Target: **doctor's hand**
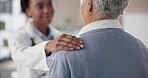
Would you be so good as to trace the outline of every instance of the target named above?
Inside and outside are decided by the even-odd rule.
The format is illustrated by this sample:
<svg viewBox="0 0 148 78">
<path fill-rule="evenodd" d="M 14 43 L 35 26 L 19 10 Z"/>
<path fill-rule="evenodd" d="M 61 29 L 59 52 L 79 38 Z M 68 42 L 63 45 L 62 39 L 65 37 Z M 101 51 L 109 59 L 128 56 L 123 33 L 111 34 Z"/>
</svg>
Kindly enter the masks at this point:
<svg viewBox="0 0 148 78">
<path fill-rule="evenodd" d="M 65 34 L 64 34 L 60 36 L 51 41 L 49 41 L 45 46 L 45 51 L 47 56 L 49 53 L 54 52 L 61 50 L 65 50 L 69 51 L 74 50 L 78 50 L 82 48 L 84 48 L 83 42 L 79 39 L 74 36 Z"/>
</svg>

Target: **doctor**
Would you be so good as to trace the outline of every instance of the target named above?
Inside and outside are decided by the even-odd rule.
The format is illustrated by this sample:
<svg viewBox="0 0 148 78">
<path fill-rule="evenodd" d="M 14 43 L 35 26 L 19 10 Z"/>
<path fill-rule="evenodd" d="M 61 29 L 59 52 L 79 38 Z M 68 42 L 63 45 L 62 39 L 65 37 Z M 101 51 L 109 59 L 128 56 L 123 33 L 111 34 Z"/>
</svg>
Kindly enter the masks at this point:
<svg viewBox="0 0 148 78">
<path fill-rule="evenodd" d="M 53 51 L 54 52 L 61 50 L 74 50 L 74 49 L 78 50 L 84 47 L 83 44 L 83 42 L 79 39 L 73 36 L 65 34 L 63 34 L 51 26 L 50 24 L 52 20 L 52 18 L 54 14 L 54 9 L 52 5 L 52 0 L 21 0 L 21 7 L 23 12 L 29 17 L 33 19 L 25 26 L 15 34 L 13 34 L 11 38 L 9 40 L 9 44 L 12 56 L 13 59 L 17 66 L 18 74 L 19 72 L 19 77 L 17 78 L 46 78 L 46 72 L 47 74 L 49 70 L 48 65 L 53 61 L 49 61 L 53 59 L 50 55 Z M 47 62 L 48 60 L 48 64 Z"/>
</svg>

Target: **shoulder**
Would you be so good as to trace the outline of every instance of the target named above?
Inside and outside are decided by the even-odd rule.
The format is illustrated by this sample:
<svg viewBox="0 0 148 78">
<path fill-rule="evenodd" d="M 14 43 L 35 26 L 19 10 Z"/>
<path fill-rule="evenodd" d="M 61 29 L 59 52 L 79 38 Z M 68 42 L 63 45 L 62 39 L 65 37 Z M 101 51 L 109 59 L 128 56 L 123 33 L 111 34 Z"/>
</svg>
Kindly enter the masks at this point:
<svg viewBox="0 0 148 78">
<path fill-rule="evenodd" d="M 30 37 L 26 30 L 25 31 L 25 27 L 20 28 L 18 31 L 17 31 L 10 34 L 9 41 L 11 43 L 24 42 L 28 43 L 30 41 Z"/>
<path fill-rule="evenodd" d="M 29 34 L 26 32 L 24 27 L 15 32 L 10 35 L 12 36 L 10 37 L 19 39 L 22 38 L 20 39 L 27 38 L 29 37 Z"/>
<path fill-rule="evenodd" d="M 32 35 L 35 35 L 32 27 L 31 28 L 31 24 L 29 22 L 25 25 L 21 27 L 23 28 L 21 28 L 17 31 L 14 33 L 10 35 L 13 37 L 18 39 L 22 38 L 20 39 L 26 39 L 32 37 Z"/>
<path fill-rule="evenodd" d="M 71 63 L 69 62 L 76 60 L 74 59 L 78 59 L 85 54 L 83 54 L 84 52 L 83 48 L 82 50 L 78 50 L 68 51 L 61 50 L 63 51 L 59 51 L 53 54 L 54 59 L 53 60 L 57 62 L 61 62 L 59 63 L 64 64 L 68 62 Z"/>
<path fill-rule="evenodd" d="M 56 52 L 51 55 L 55 58 L 52 60 L 64 60 L 62 59 L 66 60 L 67 57 L 71 51 L 66 51 L 63 50 Z"/>
</svg>

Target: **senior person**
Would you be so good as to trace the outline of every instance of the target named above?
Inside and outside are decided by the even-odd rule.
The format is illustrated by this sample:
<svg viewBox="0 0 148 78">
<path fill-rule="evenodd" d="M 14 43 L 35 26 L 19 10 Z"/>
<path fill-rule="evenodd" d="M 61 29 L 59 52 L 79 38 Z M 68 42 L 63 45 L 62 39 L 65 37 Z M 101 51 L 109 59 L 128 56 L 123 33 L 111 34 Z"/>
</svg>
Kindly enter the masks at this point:
<svg viewBox="0 0 148 78">
<path fill-rule="evenodd" d="M 17 67 L 18 73 L 18 78 L 46 78 L 47 74 L 47 73 L 50 69 L 48 67 L 48 63 L 49 65 L 52 61 L 50 59 L 54 58 L 50 56 L 51 53 L 56 51 L 63 50 L 72 50 L 76 49 L 78 50 L 82 48 L 83 46 L 83 44 L 81 40 L 73 36 L 65 34 L 61 35 L 63 34 L 57 30 L 53 27 L 51 25 L 52 18 L 54 14 L 54 9 L 52 5 L 52 0 L 21 0 L 21 8 L 23 12 L 27 15 L 27 17 L 31 18 L 32 20 L 28 22 L 25 26 L 16 33 L 14 34 L 12 34 L 12 36 L 9 40 L 9 45 L 12 57 Z"/>
<path fill-rule="evenodd" d="M 71 51 L 60 51 L 51 55 L 54 57 L 52 64 L 48 65 L 51 69 L 49 73 L 48 78 L 148 78 L 148 49 L 144 46 L 142 42 L 133 36 L 126 32 L 124 30 L 117 19 L 119 18 L 119 15 L 122 15 L 125 8 L 127 7 L 129 0 L 82 0 L 81 8 L 81 12 L 84 20 L 87 25 L 81 29 L 78 35 L 79 38 L 84 41 L 85 48 L 82 49 L 78 51 L 79 50 Z"/>
</svg>

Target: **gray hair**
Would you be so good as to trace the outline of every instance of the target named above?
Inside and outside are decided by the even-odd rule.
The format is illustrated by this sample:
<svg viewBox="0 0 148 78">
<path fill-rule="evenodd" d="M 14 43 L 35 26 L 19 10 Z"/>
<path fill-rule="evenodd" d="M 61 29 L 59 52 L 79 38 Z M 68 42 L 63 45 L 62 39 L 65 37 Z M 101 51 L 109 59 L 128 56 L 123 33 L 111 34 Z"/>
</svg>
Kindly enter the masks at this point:
<svg viewBox="0 0 148 78">
<path fill-rule="evenodd" d="M 111 17 L 112 19 L 116 19 L 120 16 L 118 15 L 122 15 L 124 11 L 124 10 L 127 6 L 129 2 L 129 0 L 92 0 L 93 9 L 96 13 L 100 13 L 101 15 Z"/>
</svg>

